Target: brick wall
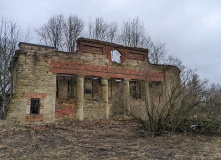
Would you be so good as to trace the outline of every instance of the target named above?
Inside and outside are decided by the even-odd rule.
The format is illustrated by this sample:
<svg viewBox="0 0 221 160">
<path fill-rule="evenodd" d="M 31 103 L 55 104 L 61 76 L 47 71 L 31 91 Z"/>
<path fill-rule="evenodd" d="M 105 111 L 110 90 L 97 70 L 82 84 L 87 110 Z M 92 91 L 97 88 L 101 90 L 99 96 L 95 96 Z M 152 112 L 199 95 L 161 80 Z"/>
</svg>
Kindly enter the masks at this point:
<svg viewBox="0 0 221 160">
<path fill-rule="evenodd" d="M 149 77 L 150 81 L 163 81 L 165 77 L 164 73 L 163 72 L 151 71 L 145 70 L 145 68 L 139 70 L 137 69 L 127 69 L 129 68 L 118 65 L 120 66 L 107 66 L 109 65 L 103 66 L 88 64 L 77 64 L 73 62 L 59 61 L 51 61 L 50 64 L 50 68 L 51 72 L 55 73 L 64 74 L 74 74 L 91 76 L 104 77 L 117 78 L 122 79 L 126 78 L 131 79 L 138 79 L 143 80 L 147 77 L 145 76 Z"/>
<path fill-rule="evenodd" d="M 69 98 L 56 98 L 55 114 L 55 118 L 58 119 L 72 118 L 76 118 L 76 111 L 77 103 L 77 99 L 73 98 L 67 99 Z"/>
</svg>

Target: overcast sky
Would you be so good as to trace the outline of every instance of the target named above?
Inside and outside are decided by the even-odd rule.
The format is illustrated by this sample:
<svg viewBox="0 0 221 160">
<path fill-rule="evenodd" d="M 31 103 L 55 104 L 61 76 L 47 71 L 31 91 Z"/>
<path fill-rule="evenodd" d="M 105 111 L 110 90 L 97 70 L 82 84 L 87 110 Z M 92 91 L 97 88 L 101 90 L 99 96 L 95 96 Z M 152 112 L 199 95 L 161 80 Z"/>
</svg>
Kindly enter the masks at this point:
<svg viewBox="0 0 221 160">
<path fill-rule="evenodd" d="M 193 69 L 197 69 L 198 73 L 202 79 L 206 78 L 210 80 L 211 83 L 217 83 L 221 84 L 221 0 L 0 0 L 0 16 L 6 16 L 17 22 L 17 23 L 24 31 L 30 26 L 31 28 L 38 27 L 47 22 L 50 17 L 56 14 L 62 14 L 67 15 L 72 14 L 76 14 L 87 22 L 90 18 L 101 17 L 108 21 L 115 21 L 121 23 L 138 16 L 144 23 L 146 30 L 154 41 L 159 41 L 166 44 L 166 48 L 169 54 L 171 54 L 181 59 L 185 65 Z M 36 40 L 32 40 L 32 43 L 36 43 Z"/>
</svg>

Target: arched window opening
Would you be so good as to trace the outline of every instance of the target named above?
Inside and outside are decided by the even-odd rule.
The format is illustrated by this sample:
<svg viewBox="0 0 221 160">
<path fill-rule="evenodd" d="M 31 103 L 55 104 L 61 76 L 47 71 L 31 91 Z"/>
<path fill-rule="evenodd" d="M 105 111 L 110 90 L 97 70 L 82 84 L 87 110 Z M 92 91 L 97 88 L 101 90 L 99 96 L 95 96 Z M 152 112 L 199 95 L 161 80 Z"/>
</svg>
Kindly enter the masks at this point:
<svg viewBox="0 0 221 160">
<path fill-rule="evenodd" d="M 117 63 L 121 63 L 121 53 L 120 52 L 116 50 L 112 50 L 111 53 L 111 59 L 112 61 Z"/>
</svg>

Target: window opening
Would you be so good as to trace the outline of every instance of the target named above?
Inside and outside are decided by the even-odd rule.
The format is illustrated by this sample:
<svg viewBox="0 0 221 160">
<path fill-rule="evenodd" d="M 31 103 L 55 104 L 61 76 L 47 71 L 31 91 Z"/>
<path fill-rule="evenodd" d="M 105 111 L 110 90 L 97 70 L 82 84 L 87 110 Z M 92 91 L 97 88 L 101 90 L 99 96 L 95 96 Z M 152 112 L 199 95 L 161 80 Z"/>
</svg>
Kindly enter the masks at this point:
<svg viewBox="0 0 221 160">
<path fill-rule="evenodd" d="M 111 53 L 111 59 L 112 61 L 117 63 L 121 63 L 121 53 L 120 52 L 116 50 L 112 50 Z"/>
<path fill-rule="evenodd" d="M 111 78 L 109 81 L 108 87 L 108 91 L 109 93 L 108 94 L 109 98 L 113 98 L 114 97 L 120 93 L 121 93 L 122 88 L 122 81 L 124 80 L 120 79 Z M 121 95 L 123 94 L 119 94 Z"/>
<path fill-rule="evenodd" d="M 57 78 L 57 91 L 56 98 L 76 98 L 76 82 L 77 84 L 76 76 L 74 75 L 58 75 Z"/>
<path fill-rule="evenodd" d="M 76 90 L 76 80 L 75 76 L 71 76 L 69 77 L 68 78 L 68 98 L 73 98 L 77 96 L 75 96 L 76 92 L 75 94 Z"/>
<path fill-rule="evenodd" d="M 101 85 L 100 78 L 96 77 L 87 77 L 86 76 L 85 81 L 84 88 L 85 86 L 84 93 L 86 99 L 97 99 L 101 98 Z"/>
<path fill-rule="evenodd" d="M 142 97 L 142 83 L 139 81 L 130 81 L 130 94 L 132 98 L 137 99 L 141 99 Z"/>
<path fill-rule="evenodd" d="M 32 98 L 31 101 L 31 111 L 30 109 L 31 113 L 29 114 L 39 114 L 40 110 L 40 99 L 38 98 Z"/>
<path fill-rule="evenodd" d="M 85 97 L 87 99 L 93 98 L 92 89 L 92 79 L 86 78 L 85 79 L 84 89 Z"/>
</svg>

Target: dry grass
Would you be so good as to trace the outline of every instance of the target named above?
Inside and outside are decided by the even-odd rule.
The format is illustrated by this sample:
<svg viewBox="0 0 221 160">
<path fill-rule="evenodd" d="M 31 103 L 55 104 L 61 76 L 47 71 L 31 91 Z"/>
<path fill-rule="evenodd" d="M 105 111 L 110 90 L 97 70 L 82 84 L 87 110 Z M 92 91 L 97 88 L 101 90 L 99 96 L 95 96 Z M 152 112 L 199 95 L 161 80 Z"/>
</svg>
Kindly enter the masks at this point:
<svg viewBox="0 0 221 160">
<path fill-rule="evenodd" d="M 217 136 L 192 136 L 176 135 L 152 136 L 152 134 L 143 131 L 139 125 L 135 123 L 127 123 L 111 121 L 86 121 L 80 122 L 78 121 L 60 122 L 53 124 L 42 125 L 38 124 L 33 125 L 20 125 L 10 124 L 4 121 L 0 121 L 0 159 L 186 159 L 221 159 L 221 137 Z"/>
</svg>

